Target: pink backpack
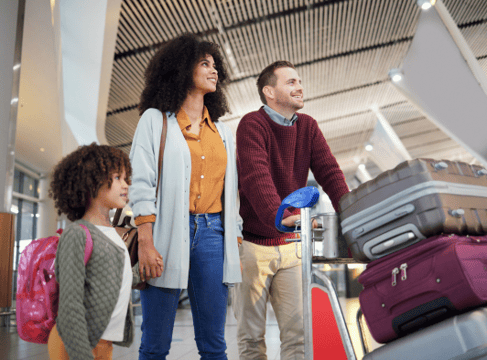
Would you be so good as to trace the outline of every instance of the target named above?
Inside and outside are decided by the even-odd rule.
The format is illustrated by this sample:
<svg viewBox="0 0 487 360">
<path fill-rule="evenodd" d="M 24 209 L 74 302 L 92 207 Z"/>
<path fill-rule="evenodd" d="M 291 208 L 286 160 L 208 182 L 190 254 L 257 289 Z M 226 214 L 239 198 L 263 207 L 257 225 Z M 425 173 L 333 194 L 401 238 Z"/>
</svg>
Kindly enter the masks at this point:
<svg viewBox="0 0 487 360">
<path fill-rule="evenodd" d="M 20 338 L 26 341 L 31 342 L 44 344 L 48 342 L 49 333 L 54 326 L 58 311 L 59 299 L 59 286 L 55 279 L 54 262 L 59 240 L 59 235 L 33 240 L 25 249 L 21 255 L 18 267 L 18 272 L 16 302 L 16 308 L 17 330 Z M 84 260 L 85 266 L 91 255 L 93 248 L 93 243 L 91 235 L 86 226 L 79 224 L 85 230 L 87 237 Z M 60 235 L 62 230 L 57 230 Z"/>
</svg>

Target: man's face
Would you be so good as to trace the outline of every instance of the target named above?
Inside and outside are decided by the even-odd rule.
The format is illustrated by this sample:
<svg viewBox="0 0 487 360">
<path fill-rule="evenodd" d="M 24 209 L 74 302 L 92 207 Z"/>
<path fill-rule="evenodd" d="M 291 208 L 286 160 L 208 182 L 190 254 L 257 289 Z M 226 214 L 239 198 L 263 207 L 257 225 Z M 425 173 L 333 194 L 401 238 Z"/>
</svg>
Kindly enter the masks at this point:
<svg viewBox="0 0 487 360">
<path fill-rule="evenodd" d="M 281 108 L 289 110 L 294 112 L 303 108 L 304 104 L 303 97 L 303 88 L 301 84 L 301 80 L 296 70 L 288 67 L 277 68 L 274 73 L 277 78 L 276 85 L 274 88 L 274 95 L 276 104 Z"/>
</svg>

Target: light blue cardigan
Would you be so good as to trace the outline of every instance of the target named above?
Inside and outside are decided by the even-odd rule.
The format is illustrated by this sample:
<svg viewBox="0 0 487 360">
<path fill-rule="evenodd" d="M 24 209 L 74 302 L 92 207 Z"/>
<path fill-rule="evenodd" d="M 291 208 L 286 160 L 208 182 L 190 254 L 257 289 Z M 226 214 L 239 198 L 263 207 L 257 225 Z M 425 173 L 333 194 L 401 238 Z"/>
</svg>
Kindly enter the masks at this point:
<svg viewBox="0 0 487 360">
<path fill-rule="evenodd" d="M 161 277 L 149 280 L 150 285 L 167 288 L 186 289 L 188 285 L 190 253 L 189 226 L 189 197 L 191 174 L 191 157 L 189 148 L 180 128 L 175 115 L 168 113 L 168 128 L 163 160 L 162 175 L 156 207 L 157 168 L 163 119 L 161 111 L 152 108 L 145 111 L 139 121 L 133 140 L 130 157 L 133 169 L 132 182 L 129 191 L 130 204 L 134 217 L 155 214 L 156 220 L 153 226 L 154 246 L 163 257 L 164 269 Z M 225 145 L 227 156 L 227 163 L 225 177 L 225 185 L 222 197 L 222 221 L 224 228 L 224 260 L 223 283 L 230 284 L 241 282 L 241 273 L 237 237 L 241 237 L 242 221 L 239 213 L 237 195 L 238 191 L 235 147 L 232 134 L 229 127 L 220 122 L 214 122 Z"/>
</svg>

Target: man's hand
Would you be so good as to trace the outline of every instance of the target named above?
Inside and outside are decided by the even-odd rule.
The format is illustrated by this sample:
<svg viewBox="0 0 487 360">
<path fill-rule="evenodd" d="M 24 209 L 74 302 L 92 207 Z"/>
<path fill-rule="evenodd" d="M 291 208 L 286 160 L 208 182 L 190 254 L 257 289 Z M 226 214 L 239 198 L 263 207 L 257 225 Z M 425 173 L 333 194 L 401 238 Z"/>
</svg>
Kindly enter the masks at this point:
<svg viewBox="0 0 487 360">
<path fill-rule="evenodd" d="M 300 220 L 300 215 L 292 215 L 286 218 L 285 218 L 281 221 L 282 225 L 289 227 L 294 227 L 297 220 Z"/>
<path fill-rule="evenodd" d="M 282 220 L 281 223 L 285 226 L 290 227 L 294 227 L 296 221 L 301 219 L 301 216 L 299 215 L 292 215 Z M 317 220 L 313 219 L 312 224 L 312 228 L 317 228 L 318 226 Z"/>
<path fill-rule="evenodd" d="M 153 243 L 152 228 L 152 223 L 145 223 L 138 226 L 138 236 L 139 246 L 138 251 L 140 276 L 142 281 L 146 281 L 152 278 L 159 277 L 162 275 L 163 267 L 163 261 L 162 257 L 155 248 Z"/>
</svg>

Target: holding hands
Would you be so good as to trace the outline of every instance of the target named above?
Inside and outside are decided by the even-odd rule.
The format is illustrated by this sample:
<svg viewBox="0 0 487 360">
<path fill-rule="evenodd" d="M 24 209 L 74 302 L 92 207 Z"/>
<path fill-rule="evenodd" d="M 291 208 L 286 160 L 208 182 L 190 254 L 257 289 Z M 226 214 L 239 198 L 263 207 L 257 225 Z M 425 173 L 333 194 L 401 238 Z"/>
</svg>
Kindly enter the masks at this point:
<svg viewBox="0 0 487 360">
<path fill-rule="evenodd" d="M 138 226 L 139 246 L 138 252 L 139 262 L 139 269 L 142 282 L 153 278 L 161 276 L 164 268 L 163 263 L 163 258 L 154 247 L 152 229 L 152 223 L 145 223 Z"/>
</svg>

